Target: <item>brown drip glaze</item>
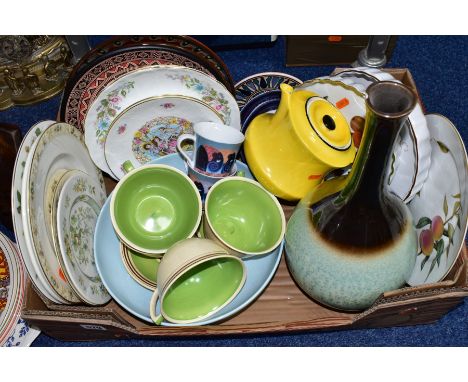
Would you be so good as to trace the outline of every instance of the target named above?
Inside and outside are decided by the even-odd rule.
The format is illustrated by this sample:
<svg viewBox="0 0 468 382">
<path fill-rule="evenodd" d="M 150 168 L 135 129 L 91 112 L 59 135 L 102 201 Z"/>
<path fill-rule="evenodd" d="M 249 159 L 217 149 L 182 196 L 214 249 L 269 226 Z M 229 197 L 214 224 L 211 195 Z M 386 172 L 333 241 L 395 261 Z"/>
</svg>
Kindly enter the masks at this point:
<svg viewBox="0 0 468 382">
<path fill-rule="evenodd" d="M 387 179 L 387 167 L 393 151 L 393 145 L 400 129 L 406 121 L 407 117 L 414 107 L 415 98 L 410 90 L 401 97 L 401 89 L 402 85 L 390 82 L 381 82 L 370 86 L 368 91 L 366 123 L 360 147 L 346 186 L 338 195 L 323 202 L 319 206 L 314 206 L 312 220 L 315 227 L 323 239 L 330 244 L 348 252 L 356 251 L 367 249 L 363 253 L 375 252 L 389 246 L 398 239 L 405 228 L 407 218 L 399 200 L 385 189 L 385 183 Z M 393 96 L 395 86 L 398 86 L 398 101 Z"/>
</svg>

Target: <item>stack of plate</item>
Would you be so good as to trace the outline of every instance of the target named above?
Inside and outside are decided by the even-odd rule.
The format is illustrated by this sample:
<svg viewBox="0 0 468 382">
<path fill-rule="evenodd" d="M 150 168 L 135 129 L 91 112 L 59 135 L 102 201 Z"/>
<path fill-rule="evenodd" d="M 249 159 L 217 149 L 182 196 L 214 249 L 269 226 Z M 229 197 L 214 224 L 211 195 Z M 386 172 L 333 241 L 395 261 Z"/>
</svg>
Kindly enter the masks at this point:
<svg viewBox="0 0 468 382">
<path fill-rule="evenodd" d="M 69 124 L 44 121 L 33 126 L 26 135 L 18 152 L 13 173 L 12 194 L 12 205 L 14 229 L 21 255 L 32 282 L 38 291 L 52 302 L 66 304 L 83 302 L 93 305 L 105 304 L 110 298 L 96 271 L 93 248 L 95 224 L 106 196 L 102 175 L 89 156 L 82 133 Z"/>
<path fill-rule="evenodd" d="M 240 129 L 240 111 L 233 94 L 234 88 L 229 72 L 221 59 L 205 46 L 192 38 L 181 36 L 154 36 L 150 37 L 124 37 L 111 40 L 93 50 L 80 61 L 70 79 L 61 102 L 60 119 L 84 131 L 86 145 L 95 164 L 115 179 L 123 177 L 122 163 L 129 159 L 137 167 L 167 154 L 176 153 L 176 142 L 179 135 L 192 132 L 192 125 L 197 122 L 210 121 L 223 123 Z"/>
<path fill-rule="evenodd" d="M 24 295 L 26 282 L 24 267 L 16 246 L 7 237 L 0 233 L 0 346 L 29 346 L 31 342 L 35 339 L 40 332 L 29 327 L 20 317 L 20 312 Z"/>
</svg>

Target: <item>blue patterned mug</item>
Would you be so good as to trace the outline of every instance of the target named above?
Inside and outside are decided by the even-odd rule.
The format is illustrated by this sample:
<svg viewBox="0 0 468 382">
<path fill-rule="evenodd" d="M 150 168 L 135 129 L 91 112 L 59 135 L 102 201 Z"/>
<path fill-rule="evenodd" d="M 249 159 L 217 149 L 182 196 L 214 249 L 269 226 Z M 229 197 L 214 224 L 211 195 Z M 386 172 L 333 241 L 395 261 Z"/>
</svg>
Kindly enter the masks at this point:
<svg viewBox="0 0 468 382">
<path fill-rule="evenodd" d="M 212 176 L 202 173 L 190 166 L 190 164 L 187 164 L 187 174 L 189 178 L 193 181 L 200 194 L 203 203 L 207 194 L 210 189 L 215 183 L 224 178 L 217 176 Z M 234 163 L 228 176 L 233 176 L 237 175 L 241 176 L 243 174 L 237 174 L 237 167 L 235 163 Z"/>
<path fill-rule="evenodd" d="M 194 124 L 194 134 L 182 134 L 177 141 L 177 149 L 187 162 L 188 166 L 203 174 L 218 177 L 224 177 L 230 175 L 232 168 L 235 163 L 237 154 L 244 140 L 244 135 L 238 130 L 233 127 L 213 122 L 200 122 Z M 181 146 L 184 141 L 193 141 L 193 154 L 189 155 Z"/>
</svg>

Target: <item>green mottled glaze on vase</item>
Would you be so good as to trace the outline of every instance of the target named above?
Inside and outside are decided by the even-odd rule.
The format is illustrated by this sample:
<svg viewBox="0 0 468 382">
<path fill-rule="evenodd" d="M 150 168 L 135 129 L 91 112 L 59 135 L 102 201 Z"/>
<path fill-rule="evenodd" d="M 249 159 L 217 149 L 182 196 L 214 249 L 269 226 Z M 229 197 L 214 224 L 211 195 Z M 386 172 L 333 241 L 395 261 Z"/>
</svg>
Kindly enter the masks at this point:
<svg viewBox="0 0 468 382">
<path fill-rule="evenodd" d="M 416 260 L 417 237 L 414 231 L 410 214 L 403 232 L 399 239 L 387 246 L 384 250 L 355 253 L 348 253 L 336 248 L 325 240 L 313 229 L 310 217 L 310 210 L 304 206 L 298 206 L 288 223 L 285 246 L 288 266 L 293 277 L 302 289 L 310 296 L 326 305 L 344 310 L 361 310 L 370 306 L 382 292 L 397 289 L 404 285 L 412 271 Z"/>
</svg>

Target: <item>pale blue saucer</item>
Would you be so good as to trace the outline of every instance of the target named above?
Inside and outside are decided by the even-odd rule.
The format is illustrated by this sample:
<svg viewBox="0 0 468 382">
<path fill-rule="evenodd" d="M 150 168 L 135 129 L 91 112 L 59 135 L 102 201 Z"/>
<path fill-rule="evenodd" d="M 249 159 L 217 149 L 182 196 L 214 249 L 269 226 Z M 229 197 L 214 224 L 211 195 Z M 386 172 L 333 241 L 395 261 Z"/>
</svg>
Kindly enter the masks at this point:
<svg viewBox="0 0 468 382">
<path fill-rule="evenodd" d="M 121 258 L 119 246 L 119 240 L 113 228 L 110 216 L 110 195 L 102 208 L 95 230 L 94 249 L 96 266 L 103 283 L 114 300 L 126 310 L 144 321 L 152 322 L 149 312 L 149 308 L 152 292 L 136 282 L 127 272 Z M 247 272 L 246 282 L 237 296 L 227 305 L 215 314 L 202 321 L 190 324 L 175 324 L 163 321 L 162 326 L 194 326 L 211 324 L 226 319 L 240 311 L 253 302 L 263 291 L 273 277 L 280 261 L 284 244 L 284 240 L 277 249 L 268 254 L 258 257 L 250 258 L 244 261 Z M 173 154 L 157 159 L 153 163 L 163 163 L 185 171 L 185 164 L 178 154 Z M 251 174 L 247 167 L 244 163 L 237 161 L 238 170 L 244 171 L 246 176 L 250 178 Z M 155 312 L 159 315 L 159 301 Z"/>
</svg>

